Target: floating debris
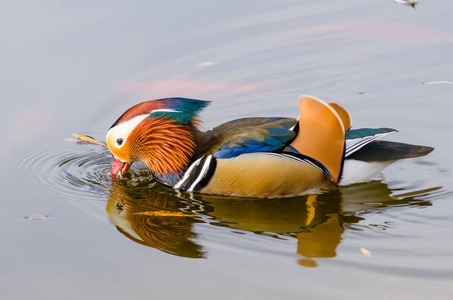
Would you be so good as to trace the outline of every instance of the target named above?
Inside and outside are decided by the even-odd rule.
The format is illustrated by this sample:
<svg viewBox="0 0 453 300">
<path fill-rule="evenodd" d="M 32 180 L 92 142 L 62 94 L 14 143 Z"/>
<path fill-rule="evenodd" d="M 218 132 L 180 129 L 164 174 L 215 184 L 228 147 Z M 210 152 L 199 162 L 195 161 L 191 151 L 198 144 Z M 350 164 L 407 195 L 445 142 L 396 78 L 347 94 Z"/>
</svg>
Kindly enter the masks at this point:
<svg viewBox="0 0 453 300">
<path fill-rule="evenodd" d="M 198 215 L 192 214 L 187 214 L 182 212 L 166 211 L 145 211 L 141 212 L 133 213 L 136 215 L 156 216 L 160 216 L 165 217 L 169 216 L 174 217 L 194 217 Z"/>
<path fill-rule="evenodd" d="M 418 1 L 416 0 L 394 0 L 395 3 L 403 4 L 405 5 L 409 5 L 415 9 L 415 7 L 418 3 Z"/>
<path fill-rule="evenodd" d="M 441 81 L 436 81 L 424 82 L 423 84 L 431 85 L 432 84 L 452 84 L 453 86 L 453 82 L 448 80 L 445 80 Z"/>
<path fill-rule="evenodd" d="M 84 135 L 72 134 L 76 139 L 65 139 L 65 141 L 74 142 L 80 142 L 80 141 L 87 144 L 94 144 L 99 145 L 105 147 L 107 147 L 108 146 L 104 143 L 100 142 L 89 136 Z"/>
<path fill-rule="evenodd" d="M 364 248 L 360 248 L 361 252 L 367 256 L 369 256 L 370 258 L 371 254 L 371 253 L 368 249 Z"/>
<path fill-rule="evenodd" d="M 49 216 L 31 216 L 29 217 L 24 217 L 25 220 L 37 220 L 48 219 L 51 217 Z"/>
</svg>

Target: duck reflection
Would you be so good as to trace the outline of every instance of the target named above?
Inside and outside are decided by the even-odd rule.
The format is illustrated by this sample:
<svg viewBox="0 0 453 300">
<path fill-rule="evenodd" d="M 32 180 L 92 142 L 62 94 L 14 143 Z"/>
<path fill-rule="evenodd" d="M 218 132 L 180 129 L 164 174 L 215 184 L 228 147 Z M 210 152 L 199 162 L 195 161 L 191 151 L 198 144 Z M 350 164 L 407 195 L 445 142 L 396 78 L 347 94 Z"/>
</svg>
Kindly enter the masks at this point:
<svg viewBox="0 0 453 300">
<path fill-rule="evenodd" d="M 365 219 L 367 213 L 396 206 L 409 205 L 430 206 L 430 202 L 417 199 L 417 195 L 429 192 L 438 188 L 397 195 L 382 182 L 377 181 L 369 183 L 353 185 L 334 190 L 323 194 L 289 198 L 257 199 L 179 193 L 157 185 L 151 188 L 129 187 L 123 183 L 114 183 L 106 209 L 111 221 L 125 236 L 138 243 L 180 256 L 195 258 L 205 257 L 205 253 L 197 240 L 194 223 L 204 222 L 263 235 L 293 238 L 297 239 L 297 253 L 302 257 L 297 261 L 300 265 L 308 267 L 317 266 L 316 258 L 330 258 L 336 256 L 336 250 L 341 241 L 344 230 Z"/>
<path fill-rule="evenodd" d="M 158 249 L 168 253 L 180 256 L 192 258 L 201 258 L 205 256 L 201 246 L 195 242 L 197 235 L 193 230 L 193 224 L 199 222 L 190 211 L 186 212 L 184 203 L 178 198 L 173 195 L 151 189 L 132 188 L 122 185 L 117 185 L 111 190 L 106 209 L 110 220 L 117 228 L 120 232 L 130 239 L 140 244 Z"/>
</svg>

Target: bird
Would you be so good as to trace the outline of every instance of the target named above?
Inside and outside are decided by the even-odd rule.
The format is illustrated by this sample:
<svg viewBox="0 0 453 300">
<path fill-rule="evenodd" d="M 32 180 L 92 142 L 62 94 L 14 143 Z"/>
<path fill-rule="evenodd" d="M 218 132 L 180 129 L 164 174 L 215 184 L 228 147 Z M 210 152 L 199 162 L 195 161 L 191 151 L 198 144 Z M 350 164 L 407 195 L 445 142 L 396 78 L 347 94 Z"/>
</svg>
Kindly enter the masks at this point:
<svg viewBox="0 0 453 300">
<path fill-rule="evenodd" d="M 264 198 L 287 197 L 315 193 L 345 185 L 368 181 L 390 164 L 400 159 L 425 156 L 435 148 L 381 140 L 377 140 L 398 131 L 391 128 L 368 128 L 352 129 L 352 118 L 347 110 L 335 102 L 328 103 L 311 95 L 301 95 L 299 99 L 300 118 L 270 117 L 259 117 L 241 118 L 221 124 L 207 131 L 200 130 L 201 121 L 199 114 L 211 101 L 176 97 L 145 101 L 130 108 L 117 119 L 107 132 L 106 139 L 108 147 L 113 156 L 111 175 L 114 180 L 122 178 L 133 162 L 140 161 L 146 165 L 155 180 L 164 185 L 180 191 L 195 193 Z"/>
</svg>

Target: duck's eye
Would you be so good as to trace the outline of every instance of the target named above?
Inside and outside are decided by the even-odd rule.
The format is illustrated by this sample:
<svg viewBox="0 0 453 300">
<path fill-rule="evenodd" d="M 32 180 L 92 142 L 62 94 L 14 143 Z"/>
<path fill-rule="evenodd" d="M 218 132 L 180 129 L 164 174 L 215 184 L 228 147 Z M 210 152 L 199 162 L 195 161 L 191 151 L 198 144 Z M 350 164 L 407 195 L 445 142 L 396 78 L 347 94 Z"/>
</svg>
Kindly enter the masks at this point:
<svg viewBox="0 0 453 300">
<path fill-rule="evenodd" d="M 123 139 L 122 138 L 118 138 L 116 141 L 117 145 L 120 146 L 122 145 L 123 141 Z"/>
</svg>

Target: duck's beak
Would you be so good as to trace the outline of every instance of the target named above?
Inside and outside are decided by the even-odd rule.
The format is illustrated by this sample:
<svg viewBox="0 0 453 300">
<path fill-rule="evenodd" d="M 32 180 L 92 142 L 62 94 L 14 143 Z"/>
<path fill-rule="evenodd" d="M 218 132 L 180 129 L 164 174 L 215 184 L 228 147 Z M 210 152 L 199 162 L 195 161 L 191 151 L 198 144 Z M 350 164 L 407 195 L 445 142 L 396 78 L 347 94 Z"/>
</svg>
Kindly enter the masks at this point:
<svg viewBox="0 0 453 300">
<path fill-rule="evenodd" d="M 130 163 L 120 161 L 114 157 L 113 159 L 113 163 L 111 171 L 111 175 L 115 177 L 122 177 L 129 167 L 130 165 Z"/>
</svg>

